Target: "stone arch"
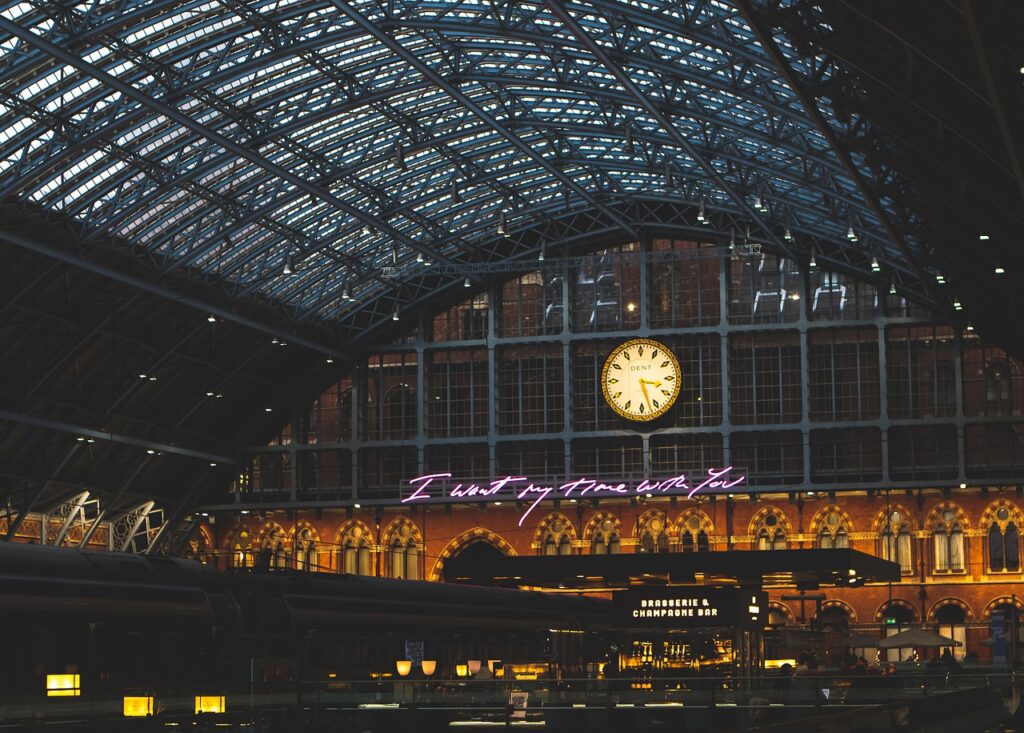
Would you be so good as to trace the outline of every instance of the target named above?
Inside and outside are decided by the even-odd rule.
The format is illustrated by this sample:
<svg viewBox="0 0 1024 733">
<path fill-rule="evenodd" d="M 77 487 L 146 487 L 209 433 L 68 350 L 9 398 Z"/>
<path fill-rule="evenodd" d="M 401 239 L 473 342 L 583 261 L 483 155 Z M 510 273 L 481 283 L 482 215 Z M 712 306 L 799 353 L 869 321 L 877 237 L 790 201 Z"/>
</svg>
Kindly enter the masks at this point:
<svg viewBox="0 0 1024 733">
<path fill-rule="evenodd" d="M 289 531 L 288 540 L 291 550 L 291 564 L 295 569 L 318 571 L 322 569 L 320 560 L 323 547 L 318 529 L 310 522 L 306 520 L 298 520 Z"/>
<path fill-rule="evenodd" d="M 605 520 L 610 520 L 613 524 L 615 530 L 621 534 L 621 520 L 618 516 L 606 511 L 600 511 L 589 520 L 584 528 L 583 537 L 584 541 L 589 541 L 593 539 L 595 534 L 602 526 Z"/>
<path fill-rule="evenodd" d="M 972 621 L 974 617 L 973 612 L 969 605 L 964 601 L 958 598 L 952 597 L 948 597 L 935 602 L 927 613 L 927 620 L 930 622 L 935 622 L 937 612 L 942 608 L 946 606 L 953 605 L 958 606 L 964 613 L 965 618 L 968 622 Z"/>
<path fill-rule="evenodd" d="M 840 521 L 845 527 L 848 533 L 852 533 L 855 531 L 852 519 L 848 513 L 841 507 L 834 505 L 826 505 L 815 512 L 811 519 L 809 526 L 811 534 L 817 537 L 823 526 L 826 526 L 827 518 L 832 514 L 838 515 Z"/>
<path fill-rule="evenodd" d="M 1019 529 L 1024 530 L 1024 514 L 1017 504 L 1005 498 L 999 498 L 988 505 L 982 513 L 978 526 L 980 529 L 985 530 L 994 522 L 1000 521 L 997 514 L 1000 510 L 1005 508 L 1009 513 L 1009 519 L 1006 521 L 1013 521 Z"/>
<path fill-rule="evenodd" d="M 884 620 L 886 610 L 891 607 L 898 607 L 906 609 L 911 615 L 912 623 L 917 623 L 920 617 L 916 606 L 912 603 L 902 599 L 895 598 L 886 601 L 879 606 L 875 613 L 874 622 L 880 622 Z"/>
<path fill-rule="evenodd" d="M 770 611 L 774 610 L 780 613 L 785 617 L 787 626 L 795 623 L 795 617 L 792 611 L 785 603 L 778 601 L 769 601 L 769 609 Z"/>
<path fill-rule="evenodd" d="M 931 510 L 926 517 L 925 524 L 927 531 L 931 532 L 933 526 L 941 519 L 944 512 L 950 509 L 954 514 L 954 521 L 959 522 L 965 531 L 970 527 L 969 519 L 966 513 L 962 507 L 954 502 L 950 501 L 942 501 Z"/>
<path fill-rule="evenodd" d="M 903 522 L 907 524 L 911 532 L 919 528 L 915 519 L 915 513 L 910 511 L 903 505 L 899 503 L 891 503 L 886 507 L 882 507 L 877 513 L 872 523 L 872 531 L 877 534 L 881 533 L 887 524 L 889 516 L 894 512 L 899 512 Z"/>
<path fill-rule="evenodd" d="M 395 535 L 401 533 L 402 527 L 408 527 L 408 533 L 400 538 L 404 541 L 412 541 L 422 546 L 424 542 L 422 534 L 417 524 L 407 517 L 402 516 L 394 519 L 386 526 L 382 532 L 382 546 L 386 547 L 391 545 L 393 540 L 396 539 Z"/>
<path fill-rule="evenodd" d="M 857 614 L 853 607 L 847 602 L 837 599 L 830 599 L 822 602 L 821 607 L 822 612 L 832 608 L 840 608 L 846 615 L 850 624 L 857 623 Z"/>
<path fill-rule="evenodd" d="M 790 521 L 784 512 L 779 508 L 772 505 L 767 505 L 758 510 L 752 517 L 749 523 L 747 533 L 749 537 L 754 538 L 757 532 L 768 515 L 775 514 L 779 519 L 779 527 L 783 529 L 787 537 L 792 536 L 794 532 Z"/>
<path fill-rule="evenodd" d="M 310 530 L 310 537 L 319 544 L 321 540 L 318 530 L 315 525 L 307 520 L 298 520 L 288 532 L 287 536 L 290 542 L 294 542 L 294 538 L 302 532 L 302 530 L 306 529 Z"/>
<path fill-rule="evenodd" d="M 483 527 L 477 527 L 465 531 L 450 541 L 437 557 L 428 577 L 429 581 L 440 581 L 444 561 L 452 556 L 462 548 L 476 542 L 486 542 L 498 549 L 501 553 L 507 556 L 513 556 L 517 555 L 516 549 L 501 536 Z"/>
<path fill-rule="evenodd" d="M 550 529 L 560 521 L 564 532 L 572 543 L 576 543 L 577 538 L 575 525 L 563 514 L 559 512 L 550 512 L 541 521 L 537 526 L 531 542 L 531 549 L 539 552 L 543 549 L 543 545 L 545 537 Z"/>
<path fill-rule="evenodd" d="M 665 511 L 658 509 L 649 509 L 640 515 L 634 524 L 634 539 L 637 552 L 667 552 L 675 541 L 672 532 L 672 523 Z"/>
<path fill-rule="evenodd" d="M 702 551 L 701 544 L 705 545 L 707 550 L 711 550 L 715 543 L 714 523 L 707 514 L 698 507 L 691 507 L 682 512 L 674 523 L 672 533 L 676 539 L 677 547 L 682 551 Z"/>
<path fill-rule="evenodd" d="M 1013 605 L 1019 610 L 1024 610 L 1024 601 L 1014 596 L 1008 596 L 1004 595 L 996 598 L 989 602 L 984 610 L 982 620 L 987 622 L 991 620 L 991 614 L 996 607 L 1002 605 Z"/>
</svg>

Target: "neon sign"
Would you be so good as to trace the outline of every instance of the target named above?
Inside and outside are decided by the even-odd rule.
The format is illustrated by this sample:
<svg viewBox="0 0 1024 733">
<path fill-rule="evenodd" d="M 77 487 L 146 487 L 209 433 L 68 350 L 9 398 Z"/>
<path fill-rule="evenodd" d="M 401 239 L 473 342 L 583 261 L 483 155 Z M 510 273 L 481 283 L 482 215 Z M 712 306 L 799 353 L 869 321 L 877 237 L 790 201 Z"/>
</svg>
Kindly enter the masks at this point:
<svg viewBox="0 0 1024 733">
<path fill-rule="evenodd" d="M 529 514 L 544 500 L 610 497 L 627 498 L 631 496 L 684 495 L 688 499 L 699 493 L 721 493 L 741 484 L 746 480 L 746 476 L 732 476 L 732 466 L 707 469 L 707 476 L 695 484 L 684 474 L 660 480 L 645 479 L 635 484 L 627 482 L 608 483 L 586 477 L 581 477 L 556 485 L 533 481 L 525 476 L 508 476 L 481 483 L 453 481 L 451 472 L 422 475 L 408 481 L 412 489 L 400 502 L 409 503 L 469 501 L 482 501 L 506 499 L 519 502 L 529 502 L 517 524 L 521 526 Z"/>
</svg>

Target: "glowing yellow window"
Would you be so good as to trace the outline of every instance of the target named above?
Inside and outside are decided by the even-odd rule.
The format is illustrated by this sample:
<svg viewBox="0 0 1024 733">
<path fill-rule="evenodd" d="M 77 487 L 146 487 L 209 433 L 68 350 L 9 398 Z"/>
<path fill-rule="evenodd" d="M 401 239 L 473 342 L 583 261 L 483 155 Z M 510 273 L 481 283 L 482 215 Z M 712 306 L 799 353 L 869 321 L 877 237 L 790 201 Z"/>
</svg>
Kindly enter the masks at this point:
<svg viewBox="0 0 1024 733">
<path fill-rule="evenodd" d="M 48 674 L 46 677 L 46 688 L 48 697 L 55 697 L 76 696 L 80 696 L 80 675 L 76 674 Z"/>
</svg>

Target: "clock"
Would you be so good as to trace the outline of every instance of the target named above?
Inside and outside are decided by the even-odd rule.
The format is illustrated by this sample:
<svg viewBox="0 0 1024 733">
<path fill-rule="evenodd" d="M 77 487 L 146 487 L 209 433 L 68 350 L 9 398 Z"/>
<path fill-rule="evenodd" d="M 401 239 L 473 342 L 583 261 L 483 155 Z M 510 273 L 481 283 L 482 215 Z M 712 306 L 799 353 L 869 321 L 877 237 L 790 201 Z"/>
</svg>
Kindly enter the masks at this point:
<svg viewBox="0 0 1024 733">
<path fill-rule="evenodd" d="M 664 414 L 675 402 L 680 392 L 682 375 L 678 361 L 670 349 L 657 341 L 646 339 L 632 339 L 618 346 L 606 359 L 602 372 L 602 389 L 605 400 L 616 413 L 627 419 L 637 421 L 650 421 Z"/>
</svg>

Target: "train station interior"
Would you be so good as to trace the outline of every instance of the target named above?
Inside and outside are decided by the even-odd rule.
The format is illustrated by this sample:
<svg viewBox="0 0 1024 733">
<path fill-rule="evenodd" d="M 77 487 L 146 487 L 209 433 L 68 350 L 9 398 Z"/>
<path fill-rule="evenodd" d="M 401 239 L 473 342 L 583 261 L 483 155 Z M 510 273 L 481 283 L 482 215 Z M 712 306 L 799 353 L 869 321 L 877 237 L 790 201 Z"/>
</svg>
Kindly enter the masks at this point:
<svg viewBox="0 0 1024 733">
<path fill-rule="evenodd" d="M 1024 584 L 1024 4 L 993 0 L 0 0 L 0 622 L 0 730 L 367 733 L 532 728 L 554 731 L 946 731 L 988 733 L 1024 730 Z"/>
</svg>

